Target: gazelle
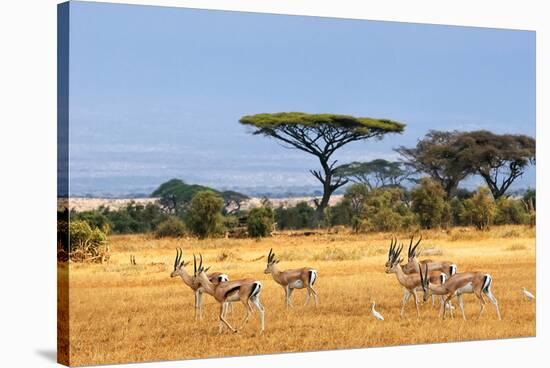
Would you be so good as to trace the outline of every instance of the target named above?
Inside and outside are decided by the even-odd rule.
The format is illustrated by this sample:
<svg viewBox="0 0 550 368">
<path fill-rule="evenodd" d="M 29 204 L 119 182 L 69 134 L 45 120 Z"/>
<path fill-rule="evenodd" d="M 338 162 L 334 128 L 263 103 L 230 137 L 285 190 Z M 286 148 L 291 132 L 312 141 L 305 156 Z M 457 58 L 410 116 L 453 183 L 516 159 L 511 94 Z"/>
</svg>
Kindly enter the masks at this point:
<svg viewBox="0 0 550 368">
<path fill-rule="evenodd" d="M 451 276 L 457 272 L 457 268 L 456 264 L 448 261 L 437 262 L 427 259 L 420 261 L 417 258 L 417 250 L 419 245 L 422 240 L 422 235 L 413 247 L 413 243 L 414 235 L 411 237 L 408 249 L 408 263 L 402 267 L 404 273 L 408 275 L 410 274 L 419 273 L 422 265 L 423 269 L 427 264 L 429 271 L 439 271 L 445 274 L 447 278 Z M 434 295 L 432 295 L 432 304 L 435 304 Z M 442 282 L 446 281 L 444 278 Z M 452 307 L 449 305 L 450 309 Z"/>
<path fill-rule="evenodd" d="M 479 319 L 485 307 L 485 301 L 483 295 L 484 293 L 495 307 L 498 319 L 501 320 L 498 303 L 491 290 L 492 278 L 488 273 L 476 272 L 458 273 L 449 278 L 443 285 L 433 285 L 428 276 L 428 270 L 426 267 L 425 271 L 420 273 L 423 292 L 423 301 L 427 299 L 428 295 L 432 293 L 438 295 L 446 296 L 445 305 L 455 296 L 457 297 L 464 321 L 466 320 L 462 298 L 462 294 L 471 293 L 475 294 L 480 301 L 480 311 L 477 319 Z M 445 318 L 446 309 L 442 304 L 443 312 L 443 318 Z"/>
<path fill-rule="evenodd" d="M 445 273 L 449 277 L 453 275 L 457 272 L 457 268 L 456 264 L 448 261 L 440 261 L 438 262 L 428 259 L 420 261 L 417 258 L 417 249 L 422 239 L 422 235 L 413 247 L 413 241 L 414 235 L 410 238 L 410 243 L 408 249 L 408 263 L 402 267 L 404 272 L 407 274 L 418 273 L 420 272 L 420 265 L 424 268 L 427 264 L 429 271 L 439 271 Z"/>
<path fill-rule="evenodd" d="M 417 289 L 421 287 L 421 281 L 420 274 L 417 273 L 408 275 L 404 273 L 401 265 L 402 259 L 400 256 L 403 246 L 403 244 L 397 248 L 397 239 L 392 239 L 388 254 L 388 259 L 386 263 L 386 273 L 395 273 L 398 280 L 404 289 L 404 293 L 401 306 L 400 317 L 402 318 L 404 314 L 404 308 L 410 297 L 412 294 L 414 297 L 415 305 L 417 313 L 417 318 L 420 318 L 420 313 L 418 304 Z M 446 278 L 445 274 L 439 271 L 432 271 L 428 273 L 430 281 L 435 284 L 440 284 L 445 282 Z"/>
<path fill-rule="evenodd" d="M 267 274 L 271 273 L 273 280 L 281 285 L 285 291 L 285 303 L 286 307 L 291 307 L 291 296 L 294 289 L 299 289 L 306 288 L 307 290 L 305 305 L 307 305 L 311 295 L 313 295 L 316 307 L 318 304 L 317 292 L 312 288 L 317 278 L 317 272 L 315 269 L 307 267 L 296 269 L 291 269 L 283 271 L 279 270 L 277 265 L 280 261 L 275 259 L 275 255 L 271 248 L 267 260 L 267 266 L 263 273 Z"/>
<path fill-rule="evenodd" d="M 261 282 L 253 279 L 245 279 L 229 281 L 216 284 L 212 283 L 205 271 L 209 268 L 205 270 L 202 264 L 202 254 L 198 268 L 196 262 L 196 257 L 194 257 L 195 273 L 195 277 L 205 292 L 213 296 L 215 300 L 220 303 L 220 312 L 219 316 L 220 322 L 219 329 L 219 333 L 221 333 L 225 324 L 231 331 L 236 332 L 238 331 L 225 320 L 225 316 L 229 303 L 241 301 L 246 309 L 246 315 L 241 327 L 247 322 L 252 311 L 253 304 L 260 313 L 260 335 L 264 330 L 265 310 L 261 303 L 259 298 L 262 286 Z"/>
<path fill-rule="evenodd" d="M 193 276 L 189 275 L 185 269 L 189 262 L 185 262 L 181 259 L 182 257 L 182 251 L 180 248 L 176 248 L 177 253 L 174 264 L 174 268 L 170 276 L 175 277 L 180 276 L 183 281 L 187 286 L 193 290 L 195 297 L 195 320 L 200 320 L 202 317 L 202 294 L 203 290 Z M 226 273 L 215 272 L 208 274 L 209 280 L 214 284 L 228 281 L 228 277 Z"/>
</svg>

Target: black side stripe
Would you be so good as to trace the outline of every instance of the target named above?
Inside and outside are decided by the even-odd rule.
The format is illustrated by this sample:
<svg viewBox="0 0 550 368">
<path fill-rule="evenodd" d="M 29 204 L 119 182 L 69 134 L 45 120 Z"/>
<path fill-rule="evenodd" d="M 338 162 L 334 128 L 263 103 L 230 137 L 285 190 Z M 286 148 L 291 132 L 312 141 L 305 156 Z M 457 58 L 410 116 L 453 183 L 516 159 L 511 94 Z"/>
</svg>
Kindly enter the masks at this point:
<svg viewBox="0 0 550 368">
<path fill-rule="evenodd" d="M 229 295 L 230 294 L 234 292 L 239 290 L 240 288 L 240 286 L 235 286 L 237 287 L 234 287 L 230 289 L 224 294 L 224 298 L 227 298 Z"/>
</svg>

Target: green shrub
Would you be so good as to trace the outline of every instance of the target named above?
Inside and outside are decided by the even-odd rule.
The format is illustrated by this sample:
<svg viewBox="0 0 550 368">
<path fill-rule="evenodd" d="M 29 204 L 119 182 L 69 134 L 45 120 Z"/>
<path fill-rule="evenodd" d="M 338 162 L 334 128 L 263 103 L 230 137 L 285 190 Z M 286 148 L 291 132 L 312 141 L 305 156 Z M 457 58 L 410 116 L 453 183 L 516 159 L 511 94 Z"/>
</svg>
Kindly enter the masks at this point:
<svg viewBox="0 0 550 368">
<path fill-rule="evenodd" d="M 275 219 L 277 223 L 278 228 L 282 230 L 287 229 L 301 229 L 311 227 L 314 219 L 315 211 L 307 202 L 299 202 L 296 206 L 288 208 L 279 207 L 275 211 Z"/>
<path fill-rule="evenodd" d="M 75 221 L 70 221 L 68 226 L 70 243 L 69 256 L 71 261 L 79 262 L 89 260 L 96 262 L 102 262 L 108 258 L 108 248 L 106 247 L 107 237 L 103 231 L 97 228 L 93 228 L 85 221 L 77 220 Z"/>
<path fill-rule="evenodd" d="M 261 237 L 270 236 L 273 226 L 274 217 L 273 210 L 268 207 L 257 207 L 259 208 L 254 208 L 249 212 L 247 220 L 247 227 L 249 236 L 254 237 Z"/>
<path fill-rule="evenodd" d="M 500 197 L 496 202 L 496 211 L 494 221 L 494 223 L 498 225 L 503 224 L 529 224 L 530 218 L 524 203 L 520 200 L 513 199 L 504 197 Z"/>
<path fill-rule="evenodd" d="M 185 235 L 186 229 L 185 225 L 179 218 L 175 217 L 170 217 L 158 225 L 154 233 L 156 238 L 171 237 L 181 237 Z"/>
<path fill-rule="evenodd" d="M 496 205 L 490 191 L 485 187 L 480 187 L 476 193 L 470 198 L 464 201 L 464 207 L 463 220 L 469 221 L 473 225 L 480 230 L 488 229 L 493 222 L 496 211 Z"/>
<path fill-rule="evenodd" d="M 104 232 L 97 228 L 93 228 L 85 221 L 80 221 L 70 221 L 69 226 L 69 231 L 71 250 L 79 247 L 90 246 L 96 247 L 104 243 L 107 238 Z"/>
<path fill-rule="evenodd" d="M 429 178 L 422 178 L 419 185 L 412 190 L 412 211 L 417 215 L 421 226 L 427 228 L 447 227 L 450 221 L 451 215 L 451 209 L 450 205 L 446 200 L 446 194 L 445 192 L 439 183 Z"/>
<path fill-rule="evenodd" d="M 196 193 L 190 203 L 188 212 L 186 218 L 186 223 L 190 231 L 199 238 L 203 238 L 221 234 L 223 231 L 223 219 L 222 212 L 224 205 L 223 198 L 218 194 L 209 190 L 204 190 Z"/>
<path fill-rule="evenodd" d="M 404 190 L 400 188 L 382 188 L 370 191 L 367 195 L 364 201 L 360 212 L 359 219 L 352 223 L 352 227 L 359 226 L 359 228 L 353 228 L 357 231 L 366 231 L 370 230 L 379 231 L 391 231 L 406 230 L 416 224 L 416 220 L 414 215 L 407 206 L 404 200 Z"/>
</svg>

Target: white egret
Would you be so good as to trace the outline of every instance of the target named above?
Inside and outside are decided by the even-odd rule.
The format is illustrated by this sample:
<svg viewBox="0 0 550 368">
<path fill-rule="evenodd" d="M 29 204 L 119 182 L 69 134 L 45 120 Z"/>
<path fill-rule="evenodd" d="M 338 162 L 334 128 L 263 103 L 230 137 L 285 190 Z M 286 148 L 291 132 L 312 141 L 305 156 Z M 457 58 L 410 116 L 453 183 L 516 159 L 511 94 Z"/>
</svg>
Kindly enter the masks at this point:
<svg viewBox="0 0 550 368">
<path fill-rule="evenodd" d="M 523 294 L 526 298 L 527 300 L 531 300 L 535 299 L 535 296 L 524 287 L 521 289 L 523 290 Z"/>
<path fill-rule="evenodd" d="M 372 305 L 372 309 L 371 307 L 372 315 L 377 319 L 383 321 L 384 319 L 384 318 L 379 312 L 375 310 L 375 303 L 373 300 Z"/>
</svg>

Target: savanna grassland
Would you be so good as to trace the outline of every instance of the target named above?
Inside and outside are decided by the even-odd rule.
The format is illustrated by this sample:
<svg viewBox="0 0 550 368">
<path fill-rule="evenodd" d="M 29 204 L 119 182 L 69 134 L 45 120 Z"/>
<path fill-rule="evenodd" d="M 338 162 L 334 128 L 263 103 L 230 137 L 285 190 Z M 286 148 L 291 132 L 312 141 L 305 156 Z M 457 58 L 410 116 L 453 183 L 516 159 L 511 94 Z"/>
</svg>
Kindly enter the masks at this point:
<svg viewBox="0 0 550 368">
<path fill-rule="evenodd" d="M 480 232 L 469 228 L 457 228 L 447 231 L 423 231 L 423 248 L 435 248 L 429 258 L 457 262 L 459 271 L 483 271 L 493 275 L 493 291 L 499 302 L 503 320 L 498 322 L 493 306 L 488 302 L 485 312 L 479 321 L 474 320 L 479 310 L 479 301 L 472 295 L 465 295 L 467 321 L 463 321 L 458 310 L 454 319 L 438 319 L 438 309 L 430 304 L 421 305 L 421 319 L 417 320 L 412 297 L 406 308 L 405 318 L 399 318 L 402 290 L 394 274 L 385 274 L 384 269 L 391 233 L 355 235 L 345 231 L 307 236 L 287 232 L 257 241 L 253 239 L 157 239 L 140 235 L 110 237 L 111 259 L 105 264 L 80 264 L 60 265 L 62 275 L 70 269 L 69 320 L 71 365 L 99 364 L 304 351 L 530 336 L 535 335 L 535 302 L 523 300 L 521 286 L 535 293 L 535 233 L 533 228 L 518 226 L 503 226 Z M 248 324 L 236 335 L 227 331 L 218 336 L 218 305 L 212 297 L 204 295 L 203 321 L 194 322 L 193 293 L 179 278 L 170 278 L 176 247 L 182 247 L 184 261 L 192 260 L 192 253 L 203 253 L 205 266 L 212 266 L 211 270 L 227 272 L 231 279 L 250 277 L 259 279 L 263 285 L 261 299 L 266 309 L 266 331 L 260 336 L 258 314 L 254 314 Z M 305 290 L 298 290 L 293 293 L 294 308 L 285 310 L 283 289 L 264 273 L 267 253 L 271 247 L 277 253 L 280 269 L 308 266 L 316 268 L 319 274 L 316 286 L 319 296 L 319 307 L 303 306 Z M 244 314 L 243 306 L 235 303 L 229 322 L 239 326 Z M 371 316 L 370 309 L 373 299 L 377 304 L 377 310 L 385 316 L 383 323 Z M 409 234 L 398 234 L 401 241 L 406 242 Z M 137 265 L 130 265 L 130 255 L 135 255 Z M 192 273 L 192 264 L 186 269 Z"/>
</svg>

